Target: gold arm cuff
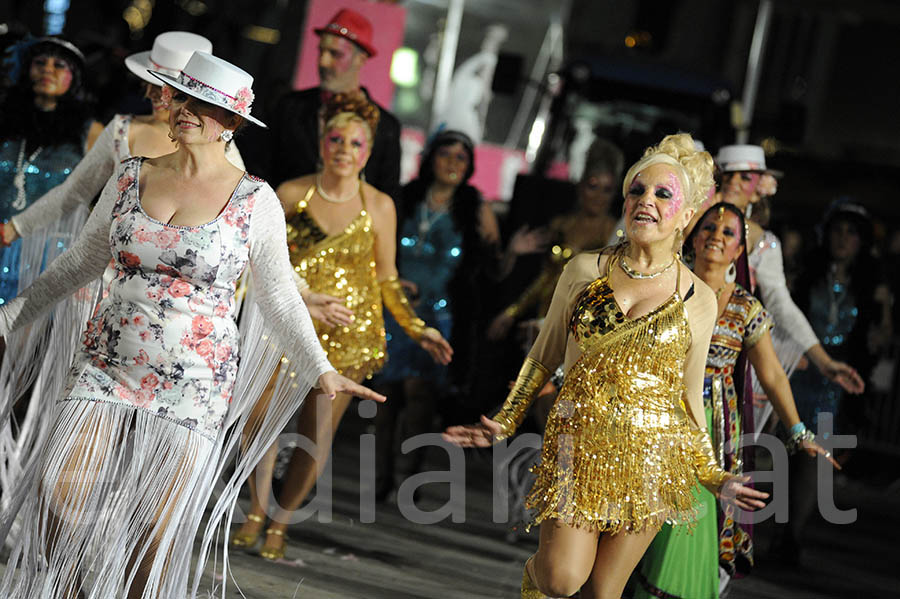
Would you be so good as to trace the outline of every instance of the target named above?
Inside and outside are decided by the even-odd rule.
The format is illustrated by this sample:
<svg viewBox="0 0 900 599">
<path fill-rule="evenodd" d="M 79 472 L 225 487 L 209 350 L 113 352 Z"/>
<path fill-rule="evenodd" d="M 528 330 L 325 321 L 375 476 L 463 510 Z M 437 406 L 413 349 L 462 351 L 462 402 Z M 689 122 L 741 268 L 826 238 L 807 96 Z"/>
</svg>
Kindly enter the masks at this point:
<svg viewBox="0 0 900 599">
<path fill-rule="evenodd" d="M 415 341 L 420 342 L 426 330 L 425 322 L 417 316 L 403 290 L 397 277 L 391 277 L 381 283 L 382 302 L 407 335 Z"/>
<path fill-rule="evenodd" d="M 699 482 L 712 493 L 718 495 L 721 486 L 732 476 L 720 467 L 714 453 L 710 436 L 706 428 L 695 428 L 693 432 L 691 442 L 693 450 L 695 466 Z"/>
<path fill-rule="evenodd" d="M 534 398 L 550 377 L 551 373 L 544 365 L 529 357 L 523 363 L 516 380 L 501 410 L 492 419 L 501 425 L 501 433 L 497 435 L 496 440 L 501 440 L 512 436 L 524 419 L 528 409 Z"/>
</svg>

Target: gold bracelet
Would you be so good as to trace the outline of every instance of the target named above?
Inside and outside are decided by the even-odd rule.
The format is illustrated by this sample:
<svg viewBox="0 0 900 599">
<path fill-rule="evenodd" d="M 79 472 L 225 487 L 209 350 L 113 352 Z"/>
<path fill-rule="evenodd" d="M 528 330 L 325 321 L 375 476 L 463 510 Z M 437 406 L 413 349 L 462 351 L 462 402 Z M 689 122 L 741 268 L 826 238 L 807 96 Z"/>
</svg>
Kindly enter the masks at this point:
<svg viewBox="0 0 900 599">
<path fill-rule="evenodd" d="M 500 440 L 510 437 L 521 424 L 534 398 L 550 377 L 550 371 L 539 362 L 529 357 L 525 360 L 501 410 L 492 419 L 501 425 L 501 432 L 495 439 Z"/>
</svg>

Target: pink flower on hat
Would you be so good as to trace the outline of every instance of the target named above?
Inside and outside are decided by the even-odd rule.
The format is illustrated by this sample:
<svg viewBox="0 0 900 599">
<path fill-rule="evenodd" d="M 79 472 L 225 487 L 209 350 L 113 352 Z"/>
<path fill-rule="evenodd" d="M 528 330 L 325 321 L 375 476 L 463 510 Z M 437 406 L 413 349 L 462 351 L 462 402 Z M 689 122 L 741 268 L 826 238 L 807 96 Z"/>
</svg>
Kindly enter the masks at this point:
<svg viewBox="0 0 900 599">
<path fill-rule="evenodd" d="M 764 173 L 761 177 L 757 189 L 757 193 L 761 196 L 768 197 L 774 196 L 777 191 L 777 181 L 775 177 L 768 173 Z"/>
<path fill-rule="evenodd" d="M 251 106 L 254 100 L 254 95 L 251 89 L 245 86 L 237 90 L 234 98 L 231 104 L 232 108 L 237 112 L 244 114 L 248 113 Z"/>
</svg>

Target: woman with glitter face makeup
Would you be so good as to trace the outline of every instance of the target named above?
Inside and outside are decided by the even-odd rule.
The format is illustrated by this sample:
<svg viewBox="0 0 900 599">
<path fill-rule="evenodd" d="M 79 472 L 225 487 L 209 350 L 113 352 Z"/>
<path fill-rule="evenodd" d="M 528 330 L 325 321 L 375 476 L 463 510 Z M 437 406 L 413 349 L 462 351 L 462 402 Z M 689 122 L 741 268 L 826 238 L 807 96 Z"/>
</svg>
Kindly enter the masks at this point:
<svg viewBox="0 0 900 599">
<path fill-rule="evenodd" d="M 385 336 L 382 307 L 386 307 L 405 332 L 439 364 L 449 364 L 453 349 L 437 329 L 427 327 L 410 306 L 399 282 L 396 264 L 396 214 L 392 198 L 359 179 L 370 153 L 372 140 L 378 118 L 378 108 L 363 97 L 337 94 L 325 104 L 320 149 L 322 172 L 284 182 L 277 190 L 287 217 L 288 250 L 301 288 L 306 286 L 328 298 L 323 310 L 324 316 L 315 327 L 332 364 L 346 377 L 359 382 L 379 371 L 385 360 Z M 316 444 L 315 455 L 296 448 L 283 479 L 278 505 L 266 510 L 277 451 L 275 446 L 250 478 L 252 505 L 247 521 L 232 539 L 232 546 L 247 548 L 254 546 L 264 528 L 266 513 L 272 515 L 261 556 L 272 561 L 284 556 L 288 522 L 312 488 L 327 461 L 335 431 L 353 395 L 345 394 L 325 403 L 312 393 L 299 414 L 298 432 Z M 257 408 L 265 409 L 265 397 Z"/>
<path fill-rule="evenodd" d="M 745 464 L 741 442 L 744 417 L 752 407 L 752 393 L 745 389 L 747 360 L 760 375 L 760 381 L 779 417 L 792 432 L 787 445 L 792 454 L 802 449 L 811 456 L 822 454 L 837 467 L 832 455 L 817 444 L 800 419 L 788 379 L 777 358 L 769 331 L 773 323 L 760 301 L 748 292 L 744 285 L 749 285 L 746 263 L 744 214 L 732 204 L 720 203 L 709 208 L 702 216 L 685 244 L 694 254 L 694 273 L 715 291 L 717 317 L 705 369 L 703 396 L 706 423 L 709 428 L 718 465 L 733 475 L 741 475 Z M 749 529 L 735 521 L 734 507 L 725 503 L 718 507 L 715 497 L 704 488 L 696 488 L 695 493 L 702 509 L 692 535 L 665 524 L 648 550 L 636 575 L 634 599 L 647 599 L 657 597 L 717 599 L 721 588 L 733 574 L 747 575 L 753 564 L 753 545 Z M 728 281 L 725 273 L 733 268 L 738 272 L 738 281 Z M 720 579 L 720 564 L 726 573 Z"/>
<path fill-rule="evenodd" d="M 711 492 L 745 509 L 761 508 L 766 495 L 741 484 L 749 480 L 726 473 L 716 462 L 705 423 L 702 400 L 703 374 L 715 319 L 716 296 L 711 289 L 682 264 L 678 256 L 683 231 L 712 184 L 713 161 L 707 152 L 696 151 L 689 134 L 666 136 L 627 171 L 623 185 L 627 242 L 596 252 L 582 253 L 570 260 L 558 282 L 545 323 L 500 412 L 475 424 L 448 428 L 445 439 L 464 446 L 486 447 L 515 433 L 535 395 L 560 363 L 565 368 L 565 379 L 546 426 L 540 463 L 535 467 L 536 481 L 526 502 L 540 527 L 539 551 L 526 562 L 522 582 L 522 599 L 569 596 L 580 589 L 582 599 L 619 598 L 630 574 L 665 521 L 692 522 L 696 517 L 696 501 L 691 492 L 697 478 Z"/>
<path fill-rule="evenodd" d="M 759 295 L 774 321 L 773 340 L 777 354 L 784 370 L 790 375 L 804 354 L 824 376 L 851 393 L 862 393 L 865 384 L 855 369 L 844 362 L 834 360 L 824 348 L 807 319 L 791 298 L 785 277 L 780 242 L 774 234 L 747 218 L 747 243 L 749 250 L 748 258 L 751 275 L 751 291 Z M 773 197 L 778 186 L 773 171 L 767 170 L 763 147 L 751 145 L 734 145 L 721 148 L 716 159 L 722 172 L 721 199 L 750 215 L 754 206 L 763 198 Z M 772 410 L 771 404 L 765 403 L 758 409 L 754 419 L 754 429 L 760 432 Z M 757 392 L 763 391 L 755 381 L 754 386 Z"/>
</svg>

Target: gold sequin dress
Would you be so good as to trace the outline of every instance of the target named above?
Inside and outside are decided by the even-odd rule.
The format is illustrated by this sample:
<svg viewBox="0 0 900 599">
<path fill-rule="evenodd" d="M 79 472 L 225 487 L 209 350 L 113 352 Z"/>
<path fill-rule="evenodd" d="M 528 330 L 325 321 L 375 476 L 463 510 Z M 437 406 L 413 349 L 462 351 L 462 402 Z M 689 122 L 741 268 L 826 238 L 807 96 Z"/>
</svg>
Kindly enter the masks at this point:
<svg viewBox="0 0 900 599">
<path fill-rule="evenodd" d="M 536 481 L 525 503 L 534 512 L 534 523 L 555 518 L 569 525 L 592 530 L 618 532 L 660 527 L 664 522 L 692 522 L 696 516 L 692 489 L 699 477 L 717 485 L 722 483 L 721 470 L 715 467 L 707 434 L 689 423 L 684 406 L 686 359 L 690 350 L 706 352 L 709 337 L 692 349 L 693 334 L 679 290 L 680 278 L 668 300 L 646 315 L 632 319 L 625 316 L 616 301 L 609 283 L 610 268 L 617 260 L 614 254 L 607 262 L 606 273 L 599 276 L 597 253 L 575 257 L 559 281 L 548 320 L 566 315 L 565 325 L 543 332 L 529 355 L 539 371 L 549 372 L 557 365 L 551 361 L 565 352 L 567 368 L 565 381 L 549 417 L 544 436 L 540 463 L 535 467 Z M 521 421 L 529 400 L 516 402 L 514 391 L 495 420 L 504 424 L 504 436 Z M 698 386 L 702 381 L 702 360 L 695 369 Z"/>
<path fill-rule="evenodd" d="M 340 373 L 351 376 L 357 373 L 368 379 L 383 366 L 386 356 L 386 345 L 380 288 L 376 277 L 372 221 L 361 189 L 362 209 L 343 231 L 329 237 L 307 211 L 308 203 L 316 188 L 312 185 L 297 206 L 296 214 L 287 221 L 287 236 L 290 258 L 295 270 L 309 285 L 314 292 L 346 298 L 345 305 L 355 313 L 354 323 L 349 326 L 333 327 L 314 321 L 317 333 L 330 362 Z"/>
</svg>

